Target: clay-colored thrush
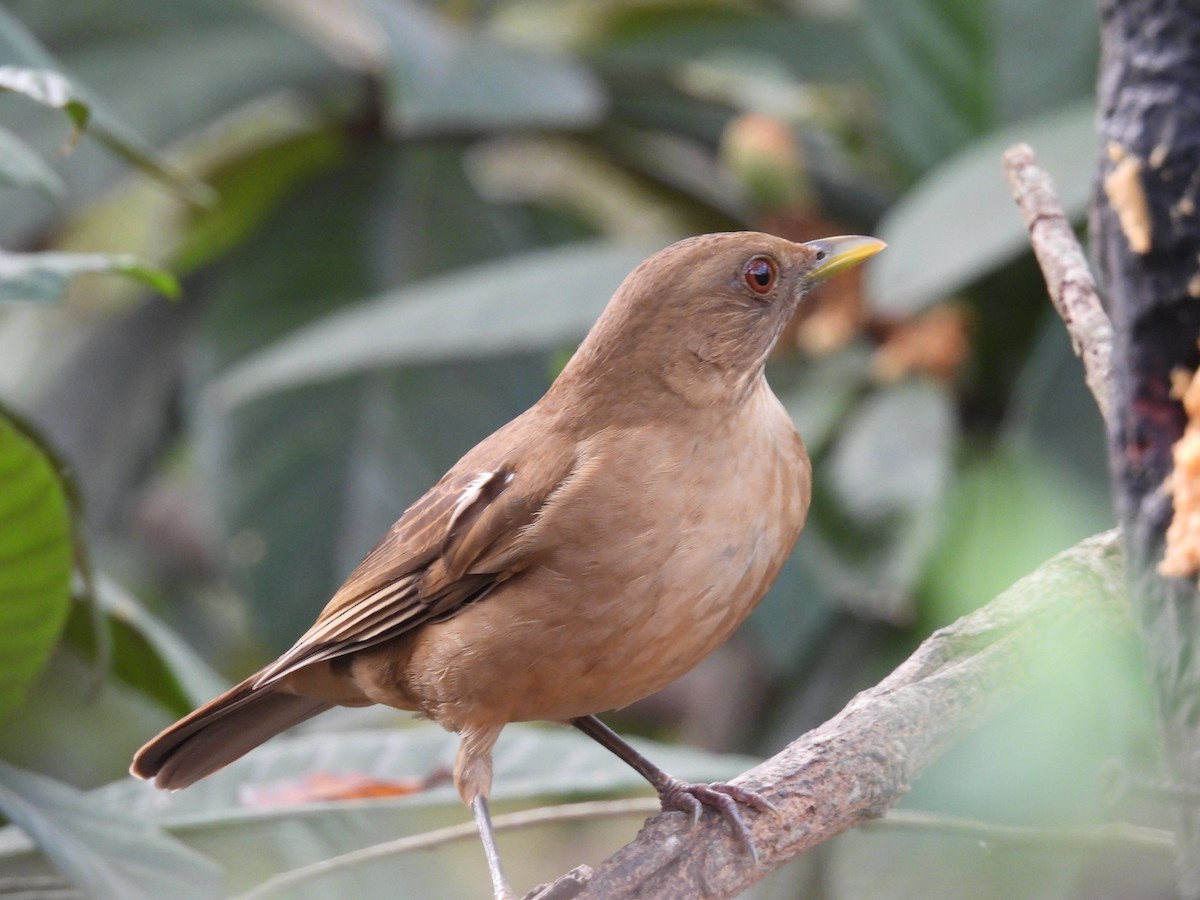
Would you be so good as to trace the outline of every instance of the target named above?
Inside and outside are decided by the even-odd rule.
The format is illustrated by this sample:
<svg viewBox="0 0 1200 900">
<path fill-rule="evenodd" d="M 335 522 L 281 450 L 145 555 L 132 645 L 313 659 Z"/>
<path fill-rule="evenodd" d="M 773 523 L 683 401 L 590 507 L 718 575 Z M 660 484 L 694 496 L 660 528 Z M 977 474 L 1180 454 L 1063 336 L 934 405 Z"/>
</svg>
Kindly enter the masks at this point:
<svg viewBox="0 0 1200 900">
<path fill-rule="evenodd" d="M 684 785 L 645 759 L 592 715 L 643 699 L 686 672 L 731 635 L 769 588 L 799 535 L 810 500 L 810 465 L 802 440 L 763 376 L 766 359 L 810 284 L 883 249 L 880 240 L 849 235 L 799 244 L 762 233 L 724 233 L 686 239 L 649 258 L 626 278 L 583 343 L 541 401 L 468 452 L 432 489 L 412 505 L 340 588 L 307 633 L 278 660 L 158 735 L 137 753 L 131 771 L 163 788 L 182 788 L 219 769 L 272 736 L 335 705 L 383 704 L 425 715 L 461 737 L 453 779 L 481 832 L 496 896 L 511 896 L 498 860 L 488 809 L 494 742 L 509 721 L 550 720 L 573 724 L 627 761 L 656 787 L 665 807 L 698 814 L 701 803 L 719 808 L 753 850 L 737 804 L 770 809 L 759 796 L 729 785 Z"/>
</svg>

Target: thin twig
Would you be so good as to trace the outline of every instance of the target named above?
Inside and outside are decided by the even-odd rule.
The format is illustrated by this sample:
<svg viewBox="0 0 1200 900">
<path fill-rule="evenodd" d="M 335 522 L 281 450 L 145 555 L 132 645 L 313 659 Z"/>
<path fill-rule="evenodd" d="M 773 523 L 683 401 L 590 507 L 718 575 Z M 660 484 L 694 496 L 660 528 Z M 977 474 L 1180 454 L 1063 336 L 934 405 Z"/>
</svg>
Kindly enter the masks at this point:
<svg viewBox="0 0 1200 900">
<path fill-rule="evenodd" d="M 1127 847 L 1162 853 L 1173 859 L 1176 849 L 1175 835 L 1169 831 L 1119 822 L 1060 826 L 1019 826 L 1003 825 L 965 818 L 943 816 L 912 810 L 892 810 L 885 817 L 861 826 L 866 830 L 894 830 L 926 832 L 969 838 L 993 848 L 1027 848 L 1091 849 L 1111 847 Z"/>
<path fill-rule="evenodd" d="M 0 878 L 0 897 L 4 900 L 83 900 L 84 892 L 59 876 L 49 876 L 31 875 Z"/>
<path fill-rule="evenodd" d="M 1112 389 L 1111 361 L 1113 340 L 1112 325 L 1102 306 L 1090 268 L 1048 174 L 1038 166 L 1032 148 L 1022 143 L 1009 148 L 1004 154 L 1003 165 L 1008 183 L 1030 235 L 1030 240 L 1047 284 L 1050 296 L 1070 335 L 1076 354 L 1082 359 L 1086 381 L 1106 422 L 1110 421 Z"/>
<path fill-rule="evenodd" d="M 275 875 L 249 891 L 238 896 L 233 900 L 255 900 L 347 868 L 413 851 L 432 849 L 459 841 L 477 839 L 477 832 L 473 821 L 377 844 L 339 855 L 323 861 Z M 628 816 L 647 816 L 660 811 L 661 805 L 657 796 L 565 804 L 503 814 L 492 817 L 496 831 L 516 830 L 547 824 Z"/>
</svg>

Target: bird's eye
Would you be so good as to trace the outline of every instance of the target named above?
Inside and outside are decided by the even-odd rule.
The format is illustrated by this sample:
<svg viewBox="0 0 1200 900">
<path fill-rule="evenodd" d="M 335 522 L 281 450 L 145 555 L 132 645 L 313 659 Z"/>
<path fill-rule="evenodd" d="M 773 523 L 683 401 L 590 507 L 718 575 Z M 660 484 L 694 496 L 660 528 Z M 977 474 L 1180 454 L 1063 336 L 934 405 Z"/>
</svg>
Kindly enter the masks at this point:
<svg viewBox="0 0 1200 900">
<path fill-rule="evenodd" d="M 772 289 L 777 278 L 777 267 L 773 260 L 764 256 L 757 256 L 748 261 L 743 270 L 743 278 L 748 287 L 756 293 L 761 294 L 766 294 Z"/>
</svg>

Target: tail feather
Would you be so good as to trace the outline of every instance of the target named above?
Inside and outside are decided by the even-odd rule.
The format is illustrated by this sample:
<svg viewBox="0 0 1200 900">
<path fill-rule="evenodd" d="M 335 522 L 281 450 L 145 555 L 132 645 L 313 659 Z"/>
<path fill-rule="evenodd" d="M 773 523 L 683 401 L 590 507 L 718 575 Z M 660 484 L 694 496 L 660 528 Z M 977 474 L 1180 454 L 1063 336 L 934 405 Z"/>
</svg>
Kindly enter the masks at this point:
<svg viewBox="0 0 1200 900">
<path fill-rule="evenodd" d="M 333 703 L 281 692 L 270 687 L 253 687 L 253 677 L 231 689 L 165 730 L 142 747 L 135 756 L 130 771 L 134 775 L 151 781 L 159 788 L 181 789 L 222 768 L 275 735 L 330 708 Z"/>
</svg>

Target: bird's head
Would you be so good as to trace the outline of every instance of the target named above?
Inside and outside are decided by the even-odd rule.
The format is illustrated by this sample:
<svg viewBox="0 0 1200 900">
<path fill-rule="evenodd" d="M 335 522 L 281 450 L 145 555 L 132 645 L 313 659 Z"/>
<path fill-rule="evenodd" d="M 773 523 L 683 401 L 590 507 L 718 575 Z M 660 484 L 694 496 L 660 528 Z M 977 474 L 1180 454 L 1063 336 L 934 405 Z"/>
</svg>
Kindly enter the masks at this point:
<svg viewBox="0 0 1200 900">
<path fill-rule="evenodd" d="M 644 261 L 625 279 L 561 377 L 587 384 L 589 393 L 601 387 L 672 394 L 690 404 L 710 406 L 724 397 L 737 396 L 760 377 L 767 357 L 809 288 L 832 273 L 850 267 L 880 251 L 886 244 L 871 237 L 841 236 L 799 243 L 763 233 L 738 232 L 702 235 L 677 242 Z"/>
</svg>

